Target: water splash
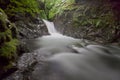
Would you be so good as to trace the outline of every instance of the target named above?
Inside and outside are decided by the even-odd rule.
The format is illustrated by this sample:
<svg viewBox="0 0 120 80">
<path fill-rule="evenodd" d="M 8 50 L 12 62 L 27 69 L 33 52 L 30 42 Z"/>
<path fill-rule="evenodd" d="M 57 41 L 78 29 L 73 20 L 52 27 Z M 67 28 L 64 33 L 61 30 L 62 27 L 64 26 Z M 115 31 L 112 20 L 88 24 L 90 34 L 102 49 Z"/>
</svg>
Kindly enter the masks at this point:
<svg viewBox="0 0 120 80">
<path fill-rule="evenodd" d="M 53 22 L 49 22 L 49 21 L 43 19 L 44 23 L 45 23 L 49 33 L 51 34 L 49 35 L 44 35 L 41 37 L 34 39 L 36 40 L 29 41 L 31 40 L 27 41 L 27 45 L 29 46 L 30 50 L 34 50 L 38 49 L 42 47 L 46 48 L 47 47 L 52 47 L 54 50 L 54 48 L 59 49 L 61 49 L 61 47 L 64 48 L 62 47 L 67 47 L 71 46 L 75 44 L 80 44 L 78 43 L 82 42 L 82 40 L 73 38 L 73 37 L 68 36 L 61 34 L 56 30 Z M 80 45 L 84 46 L 82 45 L 85 45 L 81 43 Z M 32 43 L 32 47 L 31 45 Z"/>
<path fill-rule="evenodd" d="M 72 37 L 67 36 L 59 33 L 55 28 L 54 23 L 43 19 L 44 23 L 45 23 L 49 33 L 51 34 L 49 35 L 47 35 L 40 37 L 41 45 L 45 47 L 46 46 L 55 46 L 53 47 L 62 46 L 66 46 L 76 43 L 80 41 L 80 39 L 76 39 Z"/>
</svg>

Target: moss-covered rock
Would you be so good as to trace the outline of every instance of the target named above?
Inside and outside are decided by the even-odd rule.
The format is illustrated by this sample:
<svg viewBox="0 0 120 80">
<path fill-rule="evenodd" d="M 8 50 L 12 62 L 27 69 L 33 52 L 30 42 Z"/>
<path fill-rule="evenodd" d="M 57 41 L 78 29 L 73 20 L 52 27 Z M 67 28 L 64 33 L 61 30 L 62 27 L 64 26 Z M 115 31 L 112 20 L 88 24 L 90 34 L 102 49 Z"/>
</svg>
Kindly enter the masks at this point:
<svg viewBox="0 0 120 80">
<path fill-rule="evenodd" d="M 5 12 L 7 14 L 8 18 L 11 22 L 15 23 L 15 24 L 17 27 L 18 31 L 18 35 L 19 39 L 24 39 L 28 38 L 27 39 L 39 37 L 43 35 L 44 34 L 48 34 L 47 30 L 44 24 L 40 18 L 39 18 L 41 14 L 40 15 L 41 11 L 41 8 L 39 8 L 40 6 L 44 4 L 45 3 L 40 4 L 42 3 L 39 4 L 39 0 L 25 0 L 27 1 L 23 0 L 8 0 L 5 4 L 5 1 L 3 0 L 1 0 L 0 3 L 2 7 L 1 7 Z M 16 30 L 15 28 L 11 28 L 13 36 L 12 34 L 12 38 L 13 37 L 17 36 L 14 34 L 16 34 Z M 1 28 L 2 31 L 6 30 L 5 29 L 5 27 L 2 28 L 4 29 Z M 13 25 L 14 27 L 14 24 L 10 24 Z M 40 1 L 41 3 L 41 0 Z"/>
<path fill-rule="evenodd" d="M 40 11 L 39 7 L 38 2 L 37 0 L 25 0 L 27 1 L 23 0 L 10 0 L 6 1 L 6 0 L 5 1 L 3 0 L 1 1 L 0 2 L 1 5 L 0 6 L 3 6 L 0 8 L 4 9 L 5 13 L 7 14 L 10 21 L 14 22 L 16 20 L 15 16 L 20 13 L 21 14 L 29 14 L 33 16 L 37 15 L 37 13 L 38 15 Z"/>
<path fill-rule="evenodd" d="M 16 50 L 17 47 L 16 47 L 18 43 L 17 38 L 16 40 L 17 36 L 16 38 L 17 33 L 15 25 L 10 22 L 7 18 L 7 16 L 1 8 L 0 11 L 0 70 L 1 68 L 0 74 L 1 76 L 1 72 L 5 71 L 11 67 L 12 66 L 12 62 L 14 61 L 17 56 L 16 57 L 16 52 L 17 48 Z"/>
<path fill-rule="evenodd" d="M 118 16 L 114 13 L 115 9 L 113 9 L 113 4 L 109 1 L 111 0 L 76 0 L 76 2 L 77 3 L 73 4 L 75 8 L 71 10 L 63 11 L 65 12 L 61 15 L 56 17 L 56 18 L 55 22 L 58 29 L 64 34 L 79 38 L 83 38 L 102 43 L 111 42 L 115 42 L 120 41 L 120 20 L 115 17 Z M 118 4 L 120 2 L 112 1 Z M 63 30 L 61 26 L 64 26 L 64 28 Z"/>
</svg>

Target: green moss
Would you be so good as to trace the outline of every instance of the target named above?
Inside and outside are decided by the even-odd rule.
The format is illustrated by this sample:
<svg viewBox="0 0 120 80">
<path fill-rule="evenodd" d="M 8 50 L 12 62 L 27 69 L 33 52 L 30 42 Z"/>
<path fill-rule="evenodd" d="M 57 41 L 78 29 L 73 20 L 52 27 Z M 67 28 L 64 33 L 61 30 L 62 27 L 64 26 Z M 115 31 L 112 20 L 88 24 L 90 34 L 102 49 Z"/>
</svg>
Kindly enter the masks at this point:
<svg viewBox="0 0 120 80">
<path fill-rule="evenodd" d="M 4 43 L 4 44 L 0 49 L 0 54 L 1 52 L 0 56 L 7 57 L 5 58 L 12 59 L 12 56 L 13 58 L 16 52 L 16 46 L 18 42 L 16 39 L 14 39 L 9 42 Z"/>
<path fill-rule="evenodd" d="M 4 32 L 0 32 L 0 40 L 3 36 L 4 38 L 7 34 L 11 39 L 13 38 L 9 36 L 13 35 L 11 34 L 11 30 L 9 29 Z"/>
<path fill-rule="evenodd" d="M 7 28 L 6 23 L 7 17 L 1 8 L 0 10 L 0 32 L 4 32 Z"/>
<path fill-rule="evenodd" d="M 16 30 L 15 25 L 10 22 L 7 18 L 7 16 L 1 8 L 0 11 L 0 68 L 3 69 L 7 69 L 11 67 L 12 65 L 12 63 L 16 57 L 16 53 L 18 41 L 14 35 L 18 35 L 16 34 Z"/>
<path fill-rule="evenodd" d="M 8 7 L 5 9 L 5 12 L 9 12 L 7 14 L 10 16 L 14 16 L 18 13 L 28 13 L 32 15 L 33 16 L 35 16 L 35 14 L 38 14 L 40 10 L 39 7 L 37 0 L 10 0 L 10 4 L 6 6 Z"/>
<path fill-rule="evenodd" d="M 7 16 L 1 8 L 0 9 L 0 19 L 3 20 L 7 19 Z"/>
<path fill-rule="evenodd" d="M 0 56 L 6 57 L 6 58 L 10 59 L 15 55 L 16 51 L 16 47 L 18 43 L 18 40 L 17 39 L 13 39 L 12 36 L 11 30 L 9 29 L 4 32 L 0 33 L 0 41 L 2 38 L 3 43 L 2 41 L 2 45 L 0 49 Z"/>
<path fill-rule="evenodd" d="M 11 59 L 12 55 L 13 57 L 16 51 L 17 41 L 17 40 L 12 38 L 12 31 L 9 29 L 8 29 L 4 32 L 0 32 L 0 40 L 3 41 L 1 46 L 0 49 L 0 56 L 1 56 Z"/>
</svg>

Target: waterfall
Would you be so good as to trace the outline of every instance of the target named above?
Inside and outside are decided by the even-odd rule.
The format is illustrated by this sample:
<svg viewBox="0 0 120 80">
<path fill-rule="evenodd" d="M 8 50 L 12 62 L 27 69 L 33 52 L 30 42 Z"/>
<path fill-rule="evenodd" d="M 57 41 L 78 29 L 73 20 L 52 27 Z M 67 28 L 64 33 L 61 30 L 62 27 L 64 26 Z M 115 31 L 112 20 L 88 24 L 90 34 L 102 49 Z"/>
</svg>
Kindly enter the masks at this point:
<svg viewBox="0 0 120 80">
<path fill-rule="evenodd" d="M 76 39 L 72 37 L 67 36 L 59 33 L 55 28 L 54 23 L 43 19 L 44 22 L 47 28 L 49 33 L 50 33 L 50 35 L 46 35 L 41 37 L 40 39 L 42 47 L 43 46 L 52 46 L 56 47 L 61 46 L 66 46 L 80 42 L 80 39 Z M 38 41 L 38 43 L 39 43 L 39 42 Z"/>
<path fill-rule="evenodd" d="M 52 35 L 44 35 L 41 37 L 28 41 L 27 39 L 27 44 L 30 48 L 28 49 L 32 50 L 31 49 L 35 50 L 31 53 L 26 54 L 28 53 L 23 54 L 18 63 L 18 65 L 17 65 L 20 70 L 15 72 L 15 74 L 13 74 L 11 78 L 5 79 L 6 80 L 29 80 L 27 79 L 32 80 L 120 80 L 120 49 L 119 47 L 111 46 L 93 45 L 93 43 L 91 43 L 84 41 L 80 39 L 76 39 L 72 37 L 66 36 L 59 33 L 57 31 L 55 28 L 53 23 L 45 20 L 43 20 L 45 23 L 47 27 L 49 32 Z M 26 73 L 24 73 L 20 71 L 24 71 Z"/>
<path fill-rule="evenodd" d="M 78 46 L 77 47 L 78 43 L 81 45 L 81 43 L 85 43 L 84 42 L 80 42 L 80 39 L 76 39 L 72 37 L 66 36 L 58 33 L 56 29 L 54 28 L 54 24 L 51 22 L 44 20 L 43 20 L 45 23 L 47 27 L 49 32 L 51 35 L 41 37 L 41 41 L 40 39 L 41 45 L 44 49 L 38 52 L 43 52 L 43 54 L 47 54 L 46 53 L 50 55 L 52 53 L 53 55 L 49 58 L 48 59 L 49 64 L 51 68 L 49 69 L 59 76 L 60 75 L 61 76 L 62 74 L 62 79 L 59 77 L 60 79 L 57 80 L 113 80 L 120 80 L 120 75 L 119 77 L 120 72 L 119 69 L 120 65 L 118 65 L 120 62 L 120 58 L 114 55 L 120 52 L 120 49 L 113 49 L 108 47 L 97 45 L 90 45 L 82 47 Z M 49 79 L 50 78 L 46 79 L 43 80 L 55 80 L 53 79 Z M 111 63 L 113 62 L 110 61 L 114 61 L 115 65 Z M 38 80 L 40 79 L 39 77 Z M 77 45 L 76 44 L 77 41 Z M 39 70 L 38 72 L 40 72 Z M 75 51 L 72 51 L 73 50 Z M 47 51 L 49 52 L 46 52 Z M 36 71 L 37 73 L 37 70 Z M 55 79 L 56 80 L 58 79 Z"/>
<path fill-rule="evenodd" d="M 27 45 L 29 46 L 30 50 L 34 50 L 38 49 L 42 47 L 46 48 L 47 46 L 47 48 L 50 47 L 54 49 L 55 47 L 56 49 L 55 50 L 59 49 L 57 50 L 61 49 L 61 47 L 65 49 L 67 49 L 63 47 L 68 47 L 74 45 L 75 44 L 79 44 L 79 42 L 81 46 L 82 44 L 82 46 L 86 44 L 82 43 L 82 40 L 73 38 L 73 37 L 68 36 L 61 34 L 58 32 L 57 31 L 55 28 L 54 23 L 53 22 L 49 22 L 49 21 L 43 19 L 44 23 L 45 23 L 49 33 L 51 34 L 49 35 L 44 35 L 41 37 L 34 39 L 36 40 L 31 41 L 27 41 Z M 31 45 L 32 43 L 32 47 Z"/>
<path fill-rule="evenodd" d="M 44 18 L 43 20 L 47 27 L 49 34 L 54 35 L 52 34 L 57 34 L 58 33 L 56 29 L 55 28 L 54 23 L 46 20 Z"/>
</svg>

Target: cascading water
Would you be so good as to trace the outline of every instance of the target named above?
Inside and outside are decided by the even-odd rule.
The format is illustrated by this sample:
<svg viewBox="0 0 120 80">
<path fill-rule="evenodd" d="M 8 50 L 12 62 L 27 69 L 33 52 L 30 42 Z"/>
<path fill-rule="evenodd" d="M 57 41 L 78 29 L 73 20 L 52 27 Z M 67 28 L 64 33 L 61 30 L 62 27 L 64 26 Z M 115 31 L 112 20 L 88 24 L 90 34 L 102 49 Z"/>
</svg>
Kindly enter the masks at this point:
<svg viewBox="0 0 120 80">
<path fill-rule="evenodd" d="M 119 80 L 120 80 L 120 49 L 119 47 L 109 46 L 92 45 L 88 45 L 90 43 L 88 42 L 80 40 L 82 39 L 77 39 L 67 36 L 65 36 L 57 32 L 58 31 L 54 28 L 54 24 L 48 21 L 44 20 L 43 20 L 45 23 L 47 27 L 50 34 L 50 35 L 43 36 L 34 40 L 29 42 L 29 47 L 35 51 L 32 53 L 25 54 L 25 56 L 21 57 L 22 61 L 21 59 L 19 63 L 23 62 L 25 66 L 23 69 L 23 65 L 19 64 L 18 63 L 20 70 L 15 73 L 10 79 L 9 78 L 5 80 Z M 29 57 L 27 56 L 26 58 L 26 55 L 30 55 Z M 26 67 L 27 65 L 28 63 L 28 67 Z M 31 56 L 35 55 L 34 56 L 34 57 Z M 31 59 L 32 57 L 32 61 Z M 22 76 L 21 74 L 22 72 Z M 17 77 L 16 75 L 17 73 Z"/>
<path fill-rule="evenodd" d="M 57 34 L 58 33 L 54 26 L 54 23 L 53 22 L 49 22 L 49 21 L 43 19 L 43 20 L 47 27 L 48 31 L 51 35 L 53 34 Z"/>
<path fill-rule="evenodd" d="M 118 57 L 118 53 L 120 53 L 120 48 L 110 47 L 105 47 L 97 45 L 89 45 L 85 47 L 79 47 L 77 46 L 79 42 L 79 45 L 82 44 L 81 40 L 79 39 L 75 39 L 71 37 L 65 36 L 61 34 L 58 33 L 56 29 L 55 31 L 54 24 L 45 20 L 43 20 L 45 23 L 48 29 L 48 30 L 51 35 L 41 37 L 39 42 L 42 47 L 43 48 L 39 50 L 39 52 L 41 55 L 48 54 L 49 56 L 47 59 L 48 66 L 44 68 L 46 68 L 47 69 L 46 74 L 42 73 L 43 76 L 39 76 L 40 70 L 36 69 L 33 72 L 33 80 L 120 80 L 120 57 Z M 117 54 L 117 58 L 116 56 Z M 38 67 L 40 67 L 39 65 Z M 42 53 L 44 54 L 41 54 Z M 53 56 L 50 56 L 51 55 Z"/>
<path fill-rule="evenodd" d="M 37 42 L 41 44 L 39 45 L 46 47 L 50 46 L 51 47 L 55 47 L 55 48 L 59 46 L 68 46 L 74 44 L 81 41 L 79 40 L 81 39 L 77 39 L 67 36 L 61 34 L 56 30 L 54 25 L 53 22 L 50 22 L 46 20 L 43 20 L 47 27 L 48 31 L 50 34 L 50 35 L 43 36 L 39 38 L 40 40 L 40 42 Z"/>
</svg>

